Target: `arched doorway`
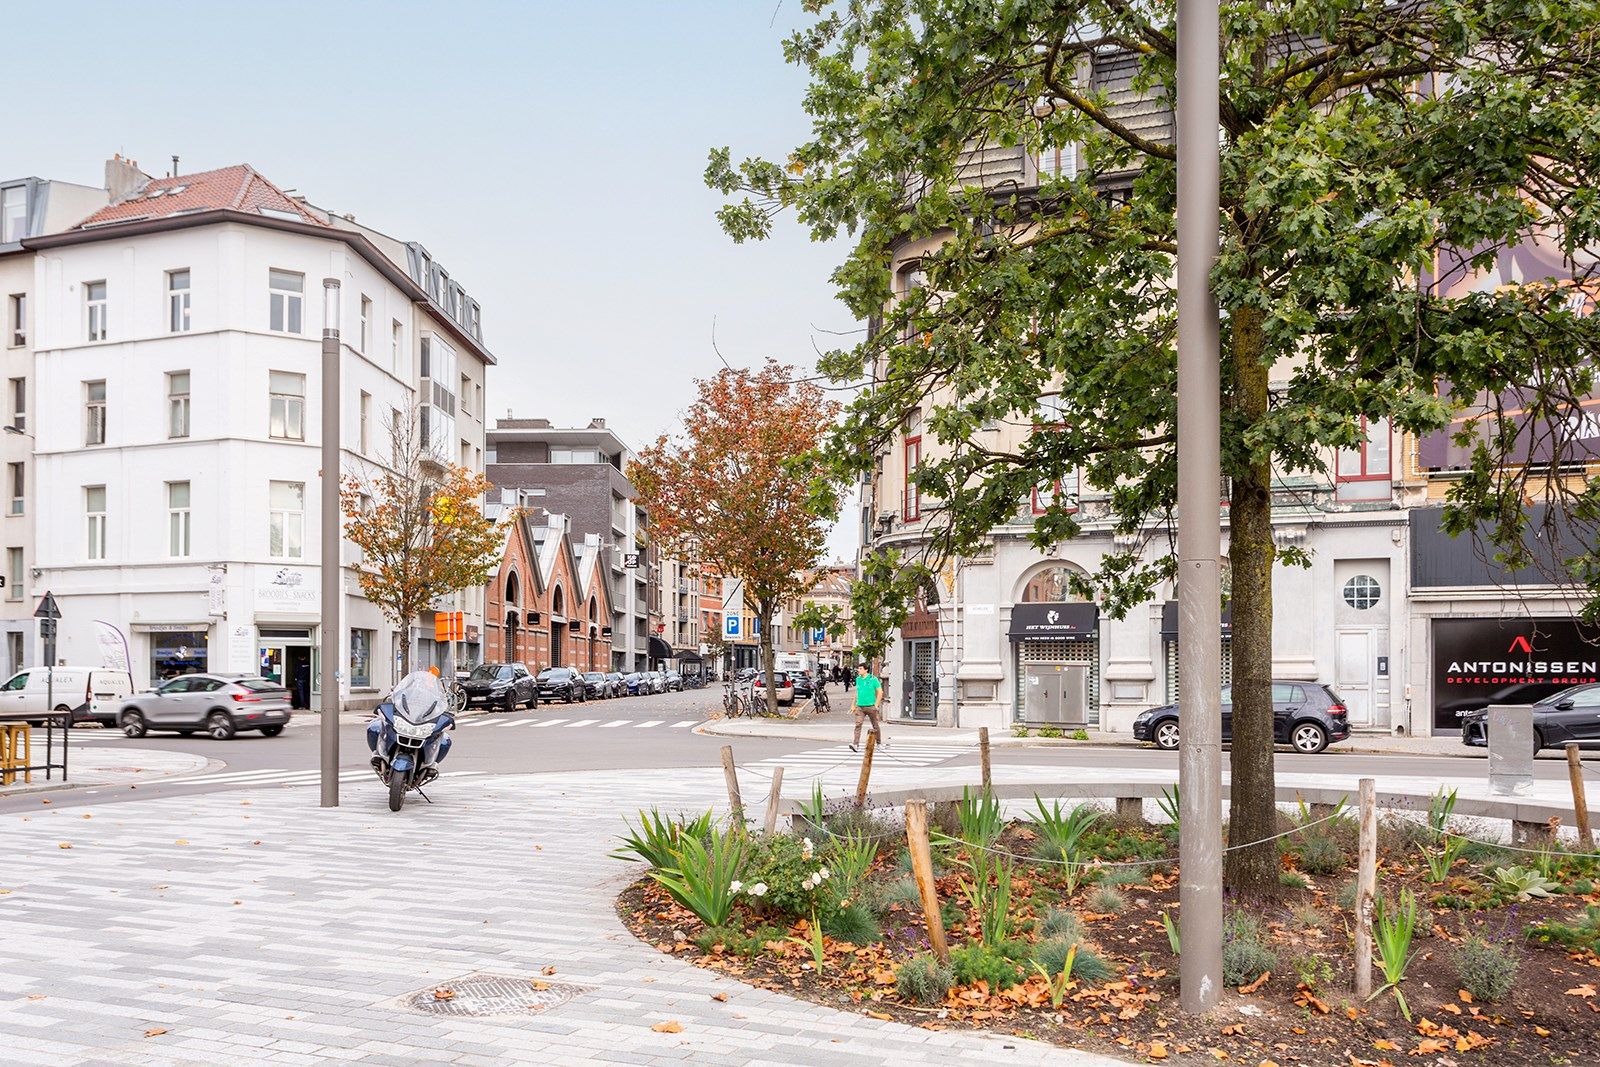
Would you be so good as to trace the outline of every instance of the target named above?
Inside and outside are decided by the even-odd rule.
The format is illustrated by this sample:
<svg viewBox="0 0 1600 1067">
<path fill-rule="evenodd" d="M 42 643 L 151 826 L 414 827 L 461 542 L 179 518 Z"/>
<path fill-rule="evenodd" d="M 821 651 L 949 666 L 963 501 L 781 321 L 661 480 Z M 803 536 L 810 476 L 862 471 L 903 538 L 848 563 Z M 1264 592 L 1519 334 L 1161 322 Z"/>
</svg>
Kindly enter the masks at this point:
<svg viewBox="0 0 1600 1067">
<path fill-rule="evenodd" d="M 901 628 L 903 651 L 901 675 L 901 706 L 906 717 L 914 720 L 933 721 L 937 716 L 939 693 L 938 662 L 938 594 L 936 586 L 931 581 L 919 593 Z"/>
<path fill-rule="evenodd" d="M 1100 662 L 1098 634 L 1098 608 L 1074 589 L 1086 575 L 1081 569 L 1063 561 L 1050 561 L 1025 574 L 1011 613 L 1009 636 L 1013 647 L 1014 689 L 1013 720 L 1075 729 L 1099 723 Z"/>
<path fill-rule="evenodd" d="M 516 571 L 512 570 L 507 574 L 504 592 L 504 600 L 506 608 L 502 643 L 503 661 L 514 662 L 520 659 L 519 653 L 520 591 L 520 579 Z"/>
<path fill-rule="evenodd" d="M 596 597 L 591 597 L 588 606 L 588 627 L 587 670 L 593 671 L 606 669 L 596 663 L 597 645 L 599 632 L 598 619 L 598 605 Z"/>
<path fill-rule="evenodd" d="M 566 662 L 566 646 L 568 627 L 565 615 L 564 591 L 559 584 L 552 589 L 550 632 L 550 666 L 564 666 Z"/>
</svg>

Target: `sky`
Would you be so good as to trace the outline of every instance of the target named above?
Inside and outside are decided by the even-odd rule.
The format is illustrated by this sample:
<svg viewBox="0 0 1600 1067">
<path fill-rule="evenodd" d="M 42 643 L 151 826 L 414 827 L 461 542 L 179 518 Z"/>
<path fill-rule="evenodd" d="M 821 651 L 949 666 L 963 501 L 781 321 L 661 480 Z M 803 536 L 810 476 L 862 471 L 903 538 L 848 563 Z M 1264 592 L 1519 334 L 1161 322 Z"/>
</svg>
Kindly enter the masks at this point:
<svg viewBox="0 0 1600 1067">
<path fill-rule="evenodd" d="M 580 425 L 600 416 L 635 448 L 674 428 L 694 395 L 693 378 L 772 357 L 805 368 L 855 324 L 827 280 L 845 248 L 820 244 L 786 221 L 769 242 L 735 246 L 712 217 L 722 199 L 701 180 L 710 147 L 783 157 L 806 136 L 803 71 L 784 63 L 780 43 L 803 17 L 798 0 L 356 2 L 205 4 L 91 2 L 14 6 L 7 13 L 7 38 L 29 46 L 8 50 L 6 81 L 13 89 L 0 156 L 0 177 L 29 175 L 99 185 L 105 159 L 119 151 L 153 174 L 166 174 L 176 153 L 183 173 L 247 162 L 280 186 L 403 240 L 418 240 L 482 306 L 485 339 L 500 363 L 490 370 L 488 411 Z M 853 560 L 856 536 L 847 511 L 829 544 L 834 555 Z"/>
</svg>

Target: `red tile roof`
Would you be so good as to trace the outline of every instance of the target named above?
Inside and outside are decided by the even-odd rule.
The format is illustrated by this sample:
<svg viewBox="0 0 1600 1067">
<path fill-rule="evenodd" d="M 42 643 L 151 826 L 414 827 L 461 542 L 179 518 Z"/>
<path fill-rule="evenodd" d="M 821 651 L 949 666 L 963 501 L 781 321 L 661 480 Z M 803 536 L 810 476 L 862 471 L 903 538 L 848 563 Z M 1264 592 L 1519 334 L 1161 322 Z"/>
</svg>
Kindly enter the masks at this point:
<svg viewBox="0 0 1600 1067">
<path fill-rule="evenodd" d="M 285 213 L 302 222 L 323 226 L 327 224 L 248 165 L 237 165 L 216 170 L 151 180 L 136 192 L 96 212 L 76 225 L 74 229 L 161 218 L 200 211 L 227 209 L 264 214 Z"/>
</svg>

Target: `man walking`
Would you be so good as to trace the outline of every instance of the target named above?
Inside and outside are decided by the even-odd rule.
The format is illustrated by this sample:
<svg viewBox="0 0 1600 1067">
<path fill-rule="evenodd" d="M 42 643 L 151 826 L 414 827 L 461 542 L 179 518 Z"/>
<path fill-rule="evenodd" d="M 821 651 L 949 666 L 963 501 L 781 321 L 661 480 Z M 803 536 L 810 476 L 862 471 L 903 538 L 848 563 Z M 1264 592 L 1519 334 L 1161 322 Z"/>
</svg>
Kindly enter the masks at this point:
<svg viewBox="0 0 1600 1067">
<path fill-rule="evenodd" d="M 854 728 L 850 750 L 856 753 L 864 718 L 871 721 L 872 730 L 879 746 L 885 745 L 881 724 L 880 708 L 882 701 L 882 685 L 880 680 L 870 672 L 866 663 L 858 665 L 858 674 L 855 681 Z"/>
</svg>

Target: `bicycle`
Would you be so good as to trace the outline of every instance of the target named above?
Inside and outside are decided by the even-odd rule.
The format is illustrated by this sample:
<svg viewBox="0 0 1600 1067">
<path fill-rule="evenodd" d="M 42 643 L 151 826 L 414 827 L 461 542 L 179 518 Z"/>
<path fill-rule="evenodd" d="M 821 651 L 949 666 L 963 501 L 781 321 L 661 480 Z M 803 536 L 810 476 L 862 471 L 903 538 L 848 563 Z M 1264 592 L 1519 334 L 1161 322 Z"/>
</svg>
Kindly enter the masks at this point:
<svg viewBox="0 0 1600 1067">
<path fill-rule="evenodd" d="M 750 709 L 749 703 L 738 691 L 737 681 L 730 679 L 725 683 L 723 701 L 724 717 L 729 718 L 735 718 L 748 713 Z"/>
<path fill-rule="evenodd" d="M 468 693 L 459 682 L 452 682 L 445 686 L 447 696 L 449 703 L 449 708 L 453 715 L 458 716 L 464 712 L 468 705 Z"/>
</svg>

